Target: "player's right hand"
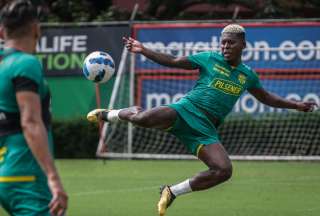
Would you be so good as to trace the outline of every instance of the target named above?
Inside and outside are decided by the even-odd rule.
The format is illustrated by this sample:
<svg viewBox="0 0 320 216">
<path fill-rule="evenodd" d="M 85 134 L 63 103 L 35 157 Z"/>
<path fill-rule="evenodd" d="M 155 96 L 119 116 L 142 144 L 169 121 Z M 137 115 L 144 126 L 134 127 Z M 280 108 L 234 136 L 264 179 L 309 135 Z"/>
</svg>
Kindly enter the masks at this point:
<svg viewBox="0 0 320 216">
<path fill-rule="evenodd" d="M 50 214 L 53 216 L 63 216 L 65 215 L 68 204 L 68 197 L 61 184 L 60 180 L 48 180 L 48 184 L 50 188 L 52 194 L 52 198 L 51 201 L 49 205 L 50 210 Z"/>
<path fill-rule="evenodd" d="M 137 53 L 141 53 L 144 48 L 142 44 L 138 41 L 130 37 L 128 38 L 124 37 L 122 38 L 126 48 L 131 52 Z"/>
</svg>

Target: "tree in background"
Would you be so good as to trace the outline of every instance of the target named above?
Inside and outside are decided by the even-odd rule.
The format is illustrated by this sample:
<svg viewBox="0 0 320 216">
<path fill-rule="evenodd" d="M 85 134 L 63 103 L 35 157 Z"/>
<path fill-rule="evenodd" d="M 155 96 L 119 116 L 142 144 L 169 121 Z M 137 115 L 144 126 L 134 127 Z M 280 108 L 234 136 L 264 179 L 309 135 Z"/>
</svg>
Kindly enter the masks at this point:
<svg viewBox="0 0 320 216">
<path fill-rule="evenodd" d="M 139 11 L 136 18 L 138 20 L 204 20 L 231 19 L 238 8 L 237 19 L 244 19 L 287 18 L 320 18 L 320 0 L 259 0 L 255 1 L 249 0 L 161 0 L 145 0 L 146 8 L 144 11 Z M 104 21 L 124 21 L 129 19 L 131 12 L 114 4 L 112 0 L 106 0 L 102 1 L 98 0 L 31 0 L 38 8 L 42 15 L 41 20 L 45 22 L 81 22 Z M 0 0 L 0 6 L 7 0 Z"/>
<path fill-rule="evenodd" d="M 104 14 L 103 18 L 107 21 L 115 19 L 125 19 L 125 17 L 117 16 L 118 9 L 117 11 L 112 5 L 112 0 L 106 0 L 102 1 L 98 0 L 67 0 L 69 1 L 61 0 L 47 0 L 49 1 L 41 0 L 33 0 L 33 3 L 37 5 L 41 9 L 43 17 L 41 17 L 42 21 L 49 22 L 87 22 L 94 21 L 99 18 L 102 14 Z"/>
<path fill-rule="evenodd" d="M 239 10 L 238 18 L 252 19 L 259 18 L 315 18 L 320 16 L 320 0 L 259 0 L 255 1 L 249 0 L 187 0 L 183 1 L 177 0 L 150 0 L 146 11 L 147 17 L 154 19 L 166 20 L 175 19 L 226 19 L 231 18 L 237 6 Z"/>
</svg>

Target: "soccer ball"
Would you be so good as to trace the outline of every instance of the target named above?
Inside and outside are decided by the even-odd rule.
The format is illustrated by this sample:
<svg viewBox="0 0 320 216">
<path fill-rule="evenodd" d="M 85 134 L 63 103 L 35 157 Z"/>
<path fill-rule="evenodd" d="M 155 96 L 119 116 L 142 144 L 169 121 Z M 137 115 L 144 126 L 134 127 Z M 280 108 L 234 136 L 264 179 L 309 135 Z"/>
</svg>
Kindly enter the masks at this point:
<svg viewBox="0 0 320 216">
<path fill-rule="evenodd" d="M 99 51 L 96 51 L 91 53 L 85 58 L 83 66 L 83 73 L 84 75 L 87 79 L 97 83 L 103 83 L 108 81 L 112 76 L 114 74 L 115 68 L 114 60 L 113 59 L 108 53 Z"/>
</svg>

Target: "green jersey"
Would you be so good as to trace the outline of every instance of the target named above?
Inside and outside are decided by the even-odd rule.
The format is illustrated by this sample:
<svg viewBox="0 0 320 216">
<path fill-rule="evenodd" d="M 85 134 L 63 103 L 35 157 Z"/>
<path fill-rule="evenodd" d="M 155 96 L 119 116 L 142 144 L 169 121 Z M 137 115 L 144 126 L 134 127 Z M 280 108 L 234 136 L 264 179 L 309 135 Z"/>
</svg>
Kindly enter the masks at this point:
<svg viewBox="0 0 320 216">
<path fill-rule="evenodd" d="M 20 113 L 16 98 L 16 91 L 31 91 L 37 93 L 41 99 L 42 111 L 42 118 L 44 123 L 48 130 L 48 136 L 49 148 L 52 149 L 52 138 L 50 128 L 50 117 L 49 106 L 50 96 L 48 87 L 43 76 L 41 64 L 35 56 L 12 49 L 5 49 L 0 55 L 0 137 L 0 183 L 2 175 L 18 175 L 22 174 L 29 175 L 34 174 L 34 168 L 29 164 L 32 163 L 37 167 L 38 167 L 32 154 L 30 151 L 22 132 L 20 121 Z M 31 168 L 26 170 L 25 166 Z M 42 172 L 40 168 L 38 172 Z"/>
<path fill-rule="evenodd" d="M 178 112 L 175 123 L 166 130 L 171 133 L 181 140 L 184 145 L 196 156 L 203 145 L 207 145 L 221 143 L 218 136 L 217 129 L 225 117 L 232 109 L 238 99 L 245 90 L 255 88 L 262 88 L 257 74 L 247 66 L 241 63 L 237 67 L 233 68 L 225 61 L 223 56 L 216 52 L 203 52 L 188 57 L 188 59 L 194 67 L 200 70 L 199 77 L 193 89 L 177 102 L 167 105 Z"/>
<path fill-rule="evenodd" d="M 19 112 L 19 109 L 16 100 L 14 88 L 13 84 L 13 80 L 18 77 L 24 77 L 29 79 L 35 82 L 38 86 L 38 92 L 41 100 L 44 100 L 47 96 L 49 92 L 48 87 L 44 79 L 42 71 L 42 67 L 39 61 L 35 56 L 22 52 L 11 49 L 8 49 L 0 52 L 0 60 L 2 57 L 2 61 L 0 61 L 0 110 L 8 112 Z"/>
<path fill-rule="evenodd" d="M 53 142 L 50 129 L 50 117 L 49 106 L 50 96 L 48 87 L 43 76 L 41 64 L 35 56 L 12 49 L 7 49 L 0 52 L 0 205 L 8 211 L 10 215 L 40 215 L 47 216 L 51 215 L 48 206 L 52 197 L 50 190 L 47 184 L 47 178 L 28 146 L 20 125 L 20 113 L 16 98 L 16 92 L 23 91 L 29 91 L 37 93 L 41 99 L 42 113 L 42 118 L 44 123 L 48 130 L 48 137 L 49 149 L 52 149 Z"/>
<path fill-rule="evenodd" d="M 17 132 L 20 122 L 19 108 L 16 99 L 16 91 L 20 89 L 23 90 L 30 88 L 27 86 L 31 83 L 37 87 L 34 90 L 40 97 L 42 105 L 42 115 L 44 123 L 48 127 L 50 123 L 50 114 L 49 110 L 50 98 L 49 89 L 42 72 L 42 67 L 39 61 L 35 56 L 12 49 L 7 49 L 0 52 L 0 136 L 3 135 L 10 134 L 10 131 L 6 131 L 6 128 L 11 128 L 13 132 Z"/>
<path fill-rule="evenodd" d="M 223 120 L 228 113 L 230 113 L 237 100 L 245 90 L 255 88 L 262 88 L 257 74 L 248 66 L 242 63 L 234 68 L 229 65 L 221 54 L 216 52 L 202 52 L 197 54 L 189 56 L 188 59 L 194 67 L 200 69 L 200 74 L 195 86 L 185 97 L 191 101 L 196 106 L 204 110 L 213 116 Z"/>
</svg>

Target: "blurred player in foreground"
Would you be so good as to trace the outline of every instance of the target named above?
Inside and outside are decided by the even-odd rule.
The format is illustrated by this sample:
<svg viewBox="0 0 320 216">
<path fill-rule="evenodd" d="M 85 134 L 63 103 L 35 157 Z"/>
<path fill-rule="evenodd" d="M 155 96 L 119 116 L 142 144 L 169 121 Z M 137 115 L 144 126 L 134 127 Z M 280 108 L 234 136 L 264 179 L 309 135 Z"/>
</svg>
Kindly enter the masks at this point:
<svg viewBox="0 0 320 216">
<path fill-rule="evenodd" d="M 158 204 L 159 216 L 165 215 L 166 210 L 176 197 L 194 191 L 198 191 L 208 189 L 228 180 L 232 174 L 232 165 L 227 153 L 218 138 L 217 129 L 225 117 L 232 109 L 241 94 L 247 90 L 261 102 L 270 106 L 282 108 L 294 109 L 306 112 L 312 111 L 316 104 L 312 102 L 299 102 L 287 100 L 266 91 L 261 85 L 257 74 L 249 67 L 243 64 L 241 60 L 242 52 L 246 45 L 245 34 L 245 29 L 241 26 L 236 24 L 232 24 L 227 26 L 222 30 L 220 43 L 221 53 L 215 52 L 203 52 L 193 55 L 185 57 L 176 57 L 154 51 L 145 47 L 138 41 L 131 38 L 123 38 L 126 47 L 130 52 L 139 53 L 152 60 L 162 65 L 185 69 L 199 69 L 199 77 L 193 89 L 177 102 L 172 104 L 158 107 L 143 111 L 141 107 L 133 107 L 117 110 L 107 110 L 99 109 L 91 111 L 87 116 L 90 121 L 95 121 L 102 120 L 111 122 L 122 121 L 127 121 L 142 127 L 163 129 L 173 134 L 182 141 L 192 153 L 208 166 L 208 170 L 199 173 L 189 179 L 175 185 L 162 187 L 160 200 Z"/>
<path fill-rule="evenodd" d="M 39 61 L 33 54 L 35 51 L 37 42 L 40 36 L 40 30 L 36 10 L 28 0 L 15 0 L 5 5 L 1 12 L 1 34 L 4 39 L 5 45 L 5 49 L 0 52 L 0 205 L 11 215 L 18 216 L 39 215 L 43 216 L 56 215 L 60 216 L 64 215 L 67 205 L 67 195 L 64 190 L 59 176 L 54 164 L 50 151 L 52 147 L 52 139 L 50 127 L 51 118 L 49 109 L 50 101 L 50 95 L 48 87 L 43 75 L 42 68 Z"/>
</svg>

